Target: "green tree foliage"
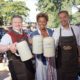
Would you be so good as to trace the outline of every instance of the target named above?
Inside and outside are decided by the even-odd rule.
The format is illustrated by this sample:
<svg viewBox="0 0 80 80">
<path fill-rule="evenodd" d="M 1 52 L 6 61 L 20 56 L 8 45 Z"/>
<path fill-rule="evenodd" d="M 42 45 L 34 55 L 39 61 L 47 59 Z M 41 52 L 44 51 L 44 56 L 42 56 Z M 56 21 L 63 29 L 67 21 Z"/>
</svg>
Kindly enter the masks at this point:
<svg viewBox="0 0 80 80">
<path fill-rule="evenodd" d="M 24 17 L 27 17 L 28 15 L 29 10 L 26 6 L 25 2 L 21 1 L 13 1 L 15 2 L 11 1 L 8 1 L 0 0 L 0 15 L 4 17 L 2 18 L 6 21 L 3 22 L 7 22 L 4 24 L 8 24 L 6 23 L 10 22 L 10 20 L 11 16 L 16 15 L 20 15 Z"/>
<path fill-rule="evenodd" d="M 73 23 L 77 24 L 75 23 L 79 22 L 80 16 L 80 12 L 76 13 L 76 15 L 72 15 L 72 11 L 71 13 L 72 7 L 74 5 L 80 5 L 80 0 L 38 0 L 38 4 L 36 5 L 38 5 L 38 9 L 42 12 L 47 13 L 49 17 L 49 24 L 47 24 L 51 27 L 58 27 L 59 24 L 58 15 L 57 15 L 60 10 L 65 10 L 69 11 L 69 12 L 71 16 L 70 19 L 71 17 L 72 23 Z M 79 18 L 79 19 L 78 20 L 78 18 Z"/>
</svg>

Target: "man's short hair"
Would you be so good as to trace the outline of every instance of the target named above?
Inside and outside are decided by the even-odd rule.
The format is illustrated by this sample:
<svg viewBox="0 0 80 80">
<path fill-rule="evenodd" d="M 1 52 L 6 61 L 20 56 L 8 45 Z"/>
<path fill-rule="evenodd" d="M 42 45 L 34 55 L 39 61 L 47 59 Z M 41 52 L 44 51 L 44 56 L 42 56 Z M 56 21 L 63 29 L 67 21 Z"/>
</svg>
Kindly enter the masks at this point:
<svg viewBox="0 0 80 80">
<path fill-rule="evenodd" d="M 69 15 L 68 11 L 64 10 L 63 10 L 59 12 L 58 15 L 62 13 L 64 13 L 68 15 L 69 17 Z"/>
<path fill-rule="evenodd" d="M 46 19 L 47 22 L 48 20 L 48 15 L 46 13 L 42 13 L 42 12 L 38 14 L 36 18 L 38 22 L 39 18 L 41 18 L 42 17 Z"/>
<path fill-rule="evenodd" d="M 23 20 L 22 16 L 18 15 L 14 15 L 11 17 L 11 21 L 15 18 L 20 18 L 23 22 Z"/>
</svg>

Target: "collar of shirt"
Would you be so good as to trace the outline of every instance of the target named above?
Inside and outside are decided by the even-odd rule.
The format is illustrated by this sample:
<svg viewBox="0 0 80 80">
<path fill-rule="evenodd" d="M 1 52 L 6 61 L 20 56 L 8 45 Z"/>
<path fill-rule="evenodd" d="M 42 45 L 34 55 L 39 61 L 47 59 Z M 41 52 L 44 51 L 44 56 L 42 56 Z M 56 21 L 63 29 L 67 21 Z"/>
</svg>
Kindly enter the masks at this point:
<svg viewBox="0 0 80 80">
<path fill-rule="evenodd" d="M 20 34 L 24 33 L 23 32 L 21 28 L 21 30 L 17 30 L 13 28 L 14 31 Z"/>
<path fill-rule="evenodd" d="M 65 29 L 67 28 L 64 28 L 61 24 L 61 29 L 64 30 L 70 30 L 71 29 L 71 25 L 69 25 L 69 28 Z"/>
</svg>

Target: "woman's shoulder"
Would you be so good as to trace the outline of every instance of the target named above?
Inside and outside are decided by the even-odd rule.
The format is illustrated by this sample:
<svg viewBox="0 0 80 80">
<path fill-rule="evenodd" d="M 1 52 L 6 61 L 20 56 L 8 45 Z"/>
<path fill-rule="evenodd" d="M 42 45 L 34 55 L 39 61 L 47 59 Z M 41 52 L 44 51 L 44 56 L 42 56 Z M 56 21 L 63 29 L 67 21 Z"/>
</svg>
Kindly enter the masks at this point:
<svg viewBox="0 0 80 80">
<path fill-rule="evenodd" d="M 38 35 L 38 30 L 34 31 L 29 35 L 32 37 L 36 35 Z"/>
</svg>

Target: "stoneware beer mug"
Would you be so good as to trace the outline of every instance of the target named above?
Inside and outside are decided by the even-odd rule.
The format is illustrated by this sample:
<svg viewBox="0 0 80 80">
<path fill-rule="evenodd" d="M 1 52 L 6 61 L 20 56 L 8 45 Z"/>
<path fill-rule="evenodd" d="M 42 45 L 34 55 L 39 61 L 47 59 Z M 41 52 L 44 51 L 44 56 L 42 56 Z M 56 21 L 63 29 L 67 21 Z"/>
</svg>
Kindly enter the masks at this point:
<svg viewBox="0 0 80 80">
<path fill-rule="evenodd" d="M 53 38 L 51 37 L 45 37 L 43 40 L 43 52 L 45 57 L 54 57 L 55 55 L 55 42 Z"/>
<path fill-rule="evenodd" d="M 42 51 L 43 47 L 42 44 L 43 46 L 43 37 L 41 35 L 37 35 L 35 36 L 34 36 L 32 40 L 33 42 L 32 47 L 34 55 L 35 54 L 42 54 L 43 50 Z"/>
<path fill-rule="evenodd" d="M 32 58 L 32 54 L 29 47 L 27 42 L 26 41 L 22 41 L 18 43 L 17 42 L 16 47 L 17 49 L 20 57 L 22 61 L 26 61 Z"/>
</svg>

